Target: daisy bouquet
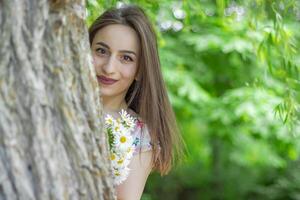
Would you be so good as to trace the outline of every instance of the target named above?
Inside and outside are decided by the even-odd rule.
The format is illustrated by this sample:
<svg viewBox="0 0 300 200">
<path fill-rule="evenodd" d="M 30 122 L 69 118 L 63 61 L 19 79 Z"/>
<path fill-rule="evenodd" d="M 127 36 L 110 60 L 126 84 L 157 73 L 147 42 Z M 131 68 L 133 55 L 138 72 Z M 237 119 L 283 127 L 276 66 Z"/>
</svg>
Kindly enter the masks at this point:
<svg viewBox="0 0 300 200">
<path fill-rule="evenodd" d="M 131 158 L 132 158 L 134 150 L 134 144 L 133 146 L 134 139 L 131 133 L 133 131 L 135 124 L 135 119 L 129 115 L 125 110 L 121 110 L 120 114 L 120 118 L 114 119 L 110 114 L 106 115 L 105 120 L 105 126 L 109 137 L 110 157 L 113 175 L 114 185 L 118 185 L 122 183 L 126 179 L 128 175 L 130 170 L 128 167 Z"/>
</svg>

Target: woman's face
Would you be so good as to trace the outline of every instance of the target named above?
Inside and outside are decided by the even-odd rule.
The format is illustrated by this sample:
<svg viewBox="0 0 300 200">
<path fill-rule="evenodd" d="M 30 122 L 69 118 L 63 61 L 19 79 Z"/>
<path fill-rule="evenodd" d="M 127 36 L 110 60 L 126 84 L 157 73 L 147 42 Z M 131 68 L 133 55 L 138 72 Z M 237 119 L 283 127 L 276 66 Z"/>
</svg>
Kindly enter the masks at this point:
<svg viewBox="0 0 300 200">
<path fill-rule="evenodd" d="M 131 27 L 123 25 L 117 24 L 108 25 L 101 29 L 97 32 L 94 38 L 91 46 L 95 69 L 96 71 L 98 82 L 100 85 L 102 96 L 112 98 L 116 97 L 119 98 L 124 98 L 130 86 L 136 77 L 137 74 L 140 51 L 139 39 L 137 34 Z"/>
</svg>

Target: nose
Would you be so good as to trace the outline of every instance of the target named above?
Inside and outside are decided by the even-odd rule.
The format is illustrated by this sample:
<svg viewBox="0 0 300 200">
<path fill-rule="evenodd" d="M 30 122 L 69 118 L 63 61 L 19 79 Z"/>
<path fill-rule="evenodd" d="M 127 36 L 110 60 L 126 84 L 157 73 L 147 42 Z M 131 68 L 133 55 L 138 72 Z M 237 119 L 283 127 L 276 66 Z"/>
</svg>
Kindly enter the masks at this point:
<svg viewBox="0 0 300 200">
<path fill-rule="evenodd" d="M 117 59 L 113 56 L 110 56 L 107 60 L 106 64 L 105 62 L 102 68 L 103 71 L 107 74 L 111 74 L 115 72 L 115 69 L 117 62 L 116 63 Z"/>
</svg>

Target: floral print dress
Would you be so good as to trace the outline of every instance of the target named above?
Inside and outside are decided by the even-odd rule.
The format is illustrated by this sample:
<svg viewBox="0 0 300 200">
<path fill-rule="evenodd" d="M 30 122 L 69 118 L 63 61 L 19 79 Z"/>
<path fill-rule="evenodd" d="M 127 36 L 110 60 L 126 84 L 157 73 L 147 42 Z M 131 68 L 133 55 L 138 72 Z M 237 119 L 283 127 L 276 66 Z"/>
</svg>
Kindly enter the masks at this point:
<svg viewBox="0 0 300 200">
<path fill-rule="evenodd" d="M 131 133 L 134 138 L 133 143 L 133 145 L 135 149 L 133 155 L 135 155 L 139 153 L 140 152 L 144 152 L 152 150 L 152 147 L 151 138 L 146 124 L 141 121 L 142 120 L 137 119 L 135 128 Z"/>
</svg>

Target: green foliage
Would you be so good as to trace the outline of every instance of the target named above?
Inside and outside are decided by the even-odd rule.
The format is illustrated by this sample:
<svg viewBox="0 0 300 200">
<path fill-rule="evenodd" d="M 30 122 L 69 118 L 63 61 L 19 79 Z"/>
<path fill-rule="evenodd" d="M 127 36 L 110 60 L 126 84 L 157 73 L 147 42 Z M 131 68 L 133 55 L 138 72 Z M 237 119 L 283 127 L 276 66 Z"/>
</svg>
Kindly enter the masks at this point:
<svg viewBox="0 0 300 200">
<path fill-rule="evenodd" d="M 220 0 L 212 1 L 206 0 L 172 1 L 168 0 L 158 1 L 140 0 L 142 1 L 122 1 L 126 3 L 134 3 L 143 7 L 155 26 L 158 36 L 159 51 L 163 73 L 171 101 L 175 110 L 181 131 L 187 146 L 187 158 L 184 164 L 174 169 L 170 175 L 161 178 L 158 174 L 152 174 L 149 179 L 142 200 L 168 199 L 267 199 L 273 200 L 300 199 L 300 129 L 299 122 L 300 112 L 299 75 L 300 57 L 299 53 L 300 39 L 299 25 L 300 17 L 300 2 L 294 0 L 278 1 L 262 0 Z M 121 4 L 116 1 L 96 1 L 88 0 L 89 16 L 86 23 L 90 24 L 104 9 Z"/>
</svg>

